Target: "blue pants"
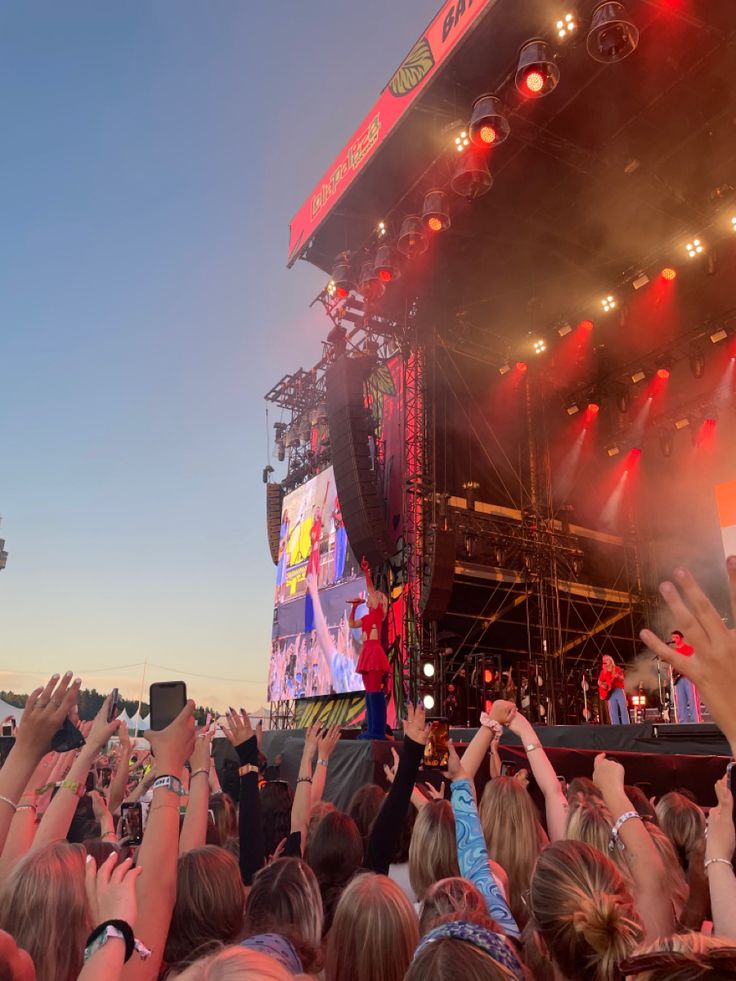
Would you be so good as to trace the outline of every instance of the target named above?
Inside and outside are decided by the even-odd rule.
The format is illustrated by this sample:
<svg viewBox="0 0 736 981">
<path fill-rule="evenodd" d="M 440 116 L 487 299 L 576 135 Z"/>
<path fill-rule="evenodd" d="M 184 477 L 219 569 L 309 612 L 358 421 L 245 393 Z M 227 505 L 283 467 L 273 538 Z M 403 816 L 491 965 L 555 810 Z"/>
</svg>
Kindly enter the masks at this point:
<svg viewBox="0 0 736 981">
<path fill-rule="evenodd" d="M 344 573 L 347 548 L 347 534 L 344 526 L 339 526 L 336 531 L 335 554 L 335 569 L 334 580 L 336 581 L 342 578 Z"/>
<path fill-rule="evenodd" d="M 625 693 L 621 688 L 615 688 L 608 699 L 608 707 L 611 725 L 628 725 L 630 722 Z"/>
<path fill-rule="evenodd" d="M 698 700 L 695 688 L 693 684 L 689 679 L 682 677 L 675 683 L 675 692 L 677 723 L 695 723 L 699 721 L 699 711 Z"/>
</svg>

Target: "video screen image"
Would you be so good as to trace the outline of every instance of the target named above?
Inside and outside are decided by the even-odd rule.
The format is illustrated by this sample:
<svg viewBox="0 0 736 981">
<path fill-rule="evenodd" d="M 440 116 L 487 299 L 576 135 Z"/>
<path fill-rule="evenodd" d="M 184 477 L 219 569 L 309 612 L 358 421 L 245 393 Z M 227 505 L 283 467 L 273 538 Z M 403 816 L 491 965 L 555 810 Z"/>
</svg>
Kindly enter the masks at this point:
<svg viewBox="0 0 736 981">
<path fill-rule="evenodd" d="M 285 497 L 283 504 L 276 581 L 268 691 L 269 701 L 363 691 L 362 679 L 355 671 L 360 649 L 360 630 L 349 628 L 350 600 L 364 595 L 365 583 L 358 562 L 349 547 L 335 488 L 333 469 L 329 468 Z M 357 613 L 358 620 L 366 610 L 359 607 Z"/>
<path fill-rule="evenodd" d="M 736 554 L 736 480 L 716 485 L 716 496 L 719 515 L 724 552 L 727 557 Z"/>
</svg>

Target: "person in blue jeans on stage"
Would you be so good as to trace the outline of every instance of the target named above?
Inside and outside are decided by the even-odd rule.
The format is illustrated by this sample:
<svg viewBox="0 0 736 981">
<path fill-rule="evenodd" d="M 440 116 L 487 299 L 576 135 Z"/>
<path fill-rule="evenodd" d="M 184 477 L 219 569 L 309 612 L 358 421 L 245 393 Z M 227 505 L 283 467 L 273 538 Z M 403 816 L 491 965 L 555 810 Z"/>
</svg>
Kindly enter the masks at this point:
<svg viewBox="0 0 736 981">
<path fill-rule="evenodd" d="M 674 687 L 675 691 L 676 717 L 678 723 L 697 723 L 701 721 L 698 692 L 694 685 L 687 677 L 675 675 Z M 694 653 L 694 648 L 684 642 L 684 634 L 678 630 L 673 630 L 671 636 L 672 645 L 676 652 L 686 657 L 691 657 Z"/>
<path fill-rule="evenodd" d="M 616 665 L 611 656 L 605 655 L 602 660 L 602 668 L 598 678 L 598 687 L 601 700 L 606 702 L 608 706 L 610 725 L 628 725 L 630 721 L 624 687 L 624 674 L 622 669 Z"/>
</svg>

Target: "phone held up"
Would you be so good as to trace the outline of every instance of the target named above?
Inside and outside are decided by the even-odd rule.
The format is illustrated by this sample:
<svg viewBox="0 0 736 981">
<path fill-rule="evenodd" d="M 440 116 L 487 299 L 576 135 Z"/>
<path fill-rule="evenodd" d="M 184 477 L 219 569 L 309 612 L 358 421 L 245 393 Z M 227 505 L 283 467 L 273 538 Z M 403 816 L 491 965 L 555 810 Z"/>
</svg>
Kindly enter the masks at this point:
<svg viewBox="0 0 736 981">
<path fill-rule="evenodd" d="M 734 798 L 733 805 L 733 820 L 736 825 L 736 762 L 733 761 L 728 764 L 726 774 L 727 772 L 727 784 Z"/>
<path fill-rule="evenodd" d="M 143 834 L 143 823 L 142 804 L 139 802 L 124 802 L 121 806 L 121 815 L 123 822 L 123 836 L 127 838 L 130 845 L 141 845 Z"/>
<path fill-rule="evenodd" d="M 120 704 L 119 689 L 114 687 L 111 693 L 110 705 L 109 705 L 107 721 L 109 723 L 113 722 L 117 717 L 120 711 Z"/>
<path fill-rule="evenodd" d="M 447 767 L 449 759 L 449 721 L 445 718 L 428 720 L 430 728 L 429 738 L 425 747 L 423 759 L 423 767 L 431 769 L 443 769 Z"/>
<path fill-rule="evenodd" d="M 185 707 L 187 700 L 186 684 L 182 681 L 153 683 L 149 689 L 150 723 L 151 730 L 158 731 L 167 728 Z"/>
</svg>

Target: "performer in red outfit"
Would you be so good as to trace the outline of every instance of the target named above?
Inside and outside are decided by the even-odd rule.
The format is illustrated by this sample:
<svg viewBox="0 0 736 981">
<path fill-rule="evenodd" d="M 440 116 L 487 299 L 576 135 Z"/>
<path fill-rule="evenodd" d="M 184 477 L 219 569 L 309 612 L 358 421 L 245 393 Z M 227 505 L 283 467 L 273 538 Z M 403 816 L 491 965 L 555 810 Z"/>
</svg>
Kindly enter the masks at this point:
<svg viewBox="0 0 736 981">
<path fill-rule="evenodd" d="M 598 686 L 600 699 L 607 702 L 609 713 L 610 725 L 629 724 L 630 721 L 624 688 L 624 671 L 614 663 L 612 656 L 607 655 L 602 658 L 602 667 L 598 677 Z"/>
<path fill-rule="evenodd" d="M 381 592 L 375 589 L 367 560 L 363 558 L 360 564 L 366 578 L 368 611 L 359 621 L 355 620 L 356 608 L 365 601 L 359 598 L 350 601 L 351 608 L 349 626 L 362 629 L 362 646 L 356 670 L 362 676 L 366 694 L 366 709 L 367 731 L 362 738 L 373 739 L 385 739 L 386 714 L 386 703 L 383 690 L 384 680 L 390 669 L 388 659 L 380 640 L 381 627 L 388 611 L 388 598 Z"/>
<path fill-rule="evenodd" d="M 677 723 L 695 723 L 701 721 L 699 698 L 697 690 L 691 681 L 683 676 L 674 676 L 674 683 Z M 694 648 L 684 642 L 684 637 L 681 631 L 673 630 L 671 636 L 672 645 L 679 654 L 690 658 L 695 653 Z"/>
</svg>

